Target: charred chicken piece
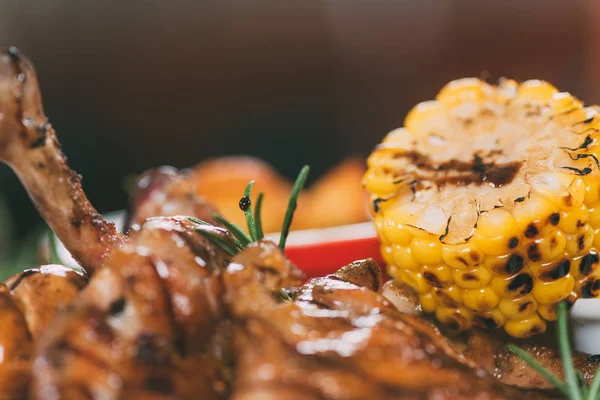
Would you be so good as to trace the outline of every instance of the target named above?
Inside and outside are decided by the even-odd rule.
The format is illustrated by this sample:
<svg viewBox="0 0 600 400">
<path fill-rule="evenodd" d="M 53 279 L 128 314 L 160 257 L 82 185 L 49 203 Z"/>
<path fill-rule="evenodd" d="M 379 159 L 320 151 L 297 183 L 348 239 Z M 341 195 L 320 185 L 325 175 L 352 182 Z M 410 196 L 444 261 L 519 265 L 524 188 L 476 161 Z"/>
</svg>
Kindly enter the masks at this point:
<svg viewBox="0 0 600 400">
<path fill-rule="evenodd" d="M 26 270 L 13 276 L 0 286 L 0 346 L 2 353 L 0 364 L 0 398 L 23 398 L 26 393 L 32 358 L 32 350 L 37 340 L 52 320 L 56 314 L 71 304 L 87 281 L 84 275 L 64 266 L 56 265 L 44 265 L 39 268 Z"/>
<path fill-rule="evenodd" d="M 130 199 L 129 215 L 126 222 L 125 231 L 135 225 L 139 225 L 149 218 L 159 216 L 189 215 L 214 224 L 213 216 L 217 210 L 202 198 L 196 195 L 194 187 L 186 176 L 173 167 L 164 166 L 144 172 L 137 180 L 134 191 Z"/>
<path fill-rule="evenodd" d="M 17 174 L 39 211 L 59 238 L 88 272 L 92 273 L 100 267 L 103 259 L 110 249 L 124 242 L 124 237 L 117 232 L 113 224 L 106 222 L 89 202 L 81 186 L 81 177 L 69 169 L 53 129 L 44 114 L 36 75 L 30 62 L 21 56 L 16 48 L 0 48 L 0 160 L 9 165 Z"/>
<path fill-rule="evenodd" d="M 0 284 L 0 342 L 2 346 L 3 357 L 0 360 L 0 398 L 15 399 L 23 398 L 30 376 L 30 368 L 33 351 L 32 338 L 27 326 L 27 323 L 21 310 L 17 305 L 10 293 L 10 289 L 4 284 Z"/>
<path fill-rule="evenodd" d="M 219 374 L 224 350 L 214 337 L 225 317 L 221 302 L 223 291 L 220 279 L 221 271 L 228 265 L 230 258 L 198 232 L 199 226 L 183 218 L 152 218 L 131 233 L 128 242 L 112 252 L 101 269 L 84 289 L 73 310 L 60 316 L 40 342 L 41 351 L 34 365 L 33 374 L 32 397 L 43 399 L 64 398 L 68 399 L 91 398 L 148 398 L 215 399 L 227 388 Z M 222 229 L 203 226 L 226 240 L 231 240 L 228 233 Z"/>
<path fill-rule="evenodd" d="M 506 399 L 526 398 L 520 393 L 495 383 L 493 378 L 481 372 L 476 372 L 469 363 L 453 350 L 435 328 L 418 318 L 399 313 L 385 298 L 375 292 L 381 286 L 381 273 L 374 262 L 359 263 L 324 278 L 312 279 L 298 291 L 293 301 L 280 303 L 272 295 L 279 282 L 275 277 L 278 271 L 269 260 L 273 258 L 273 250 L 266 244 L 259 244 L 250 255 L 246 250 L 236 257 L 224 275 L 225 286 L 233 321 L 234 343 L 237 365 L 237 380 L 232 398 L 238 400 L 263 399 L 467 399 L 475 398 Z"/>
</svg>

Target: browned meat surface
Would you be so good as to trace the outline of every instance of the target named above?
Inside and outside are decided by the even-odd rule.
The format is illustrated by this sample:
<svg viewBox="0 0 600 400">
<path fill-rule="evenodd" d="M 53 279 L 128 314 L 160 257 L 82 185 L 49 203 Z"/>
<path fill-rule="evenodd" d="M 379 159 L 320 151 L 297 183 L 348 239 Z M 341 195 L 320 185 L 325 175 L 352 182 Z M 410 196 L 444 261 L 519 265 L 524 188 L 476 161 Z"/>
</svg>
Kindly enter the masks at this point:
<svg viewBox="0 0 600 400">
<path fill-rule="evenodd" d="M 29 379 L 32 356 L 32 349 L 36 341 L 58 313 L 73 302 L 86 282 L 86 278 L 81 274 L 63 266 L 57 265 L 46 265 L 39 268 L 26 270 L 9 278 L 6 283 L 0 286 L 0 398 L 18 399 L 24 397 Z"/>
<path fill-rule="evenodd" d="M 272 290 L 277 288 L 276 271 L 268 260 L 273 256 L 253 255 L 245 252 L 234 259 L 224 278 L 234 325 L 234 349 L 237 356 L 237 378 L 233 399 L 416 399 L 422 399 L 525 398 L 521 393 L 500 386 L 483 373 L 477 373 L 449 347 L 436 329 L 417 318 L 401 314 L 384 298 L 373 291 L 381 284 L 381 272 L 373 262 L 365 263 L 324 278 L 313 279 L 300 289 L 293 301 L 281 304 L 272 295 Z M 268 247 L 259 247 L 263 253 L 274 252 Z M 244 301 L 249 295 L 253 301 Z"/>
<path fill-rule="evenodd" d="M 30 364 L 33 351 L 32 340 L 24 317 L 21 311 L 16 305 L 8 287 L 4 284 L 0 284 L 0 343 L 2 350 L 2 356 L 0 359 L 0 398 L 5 399 L 18 399 L 22 398 L 30 377 Z"/>
<path fill-rule="evenodd" d="M 479 365 L 498 379 L 502 383 L 527 389 L 536 388 L 552 389 L 551 385 L 538 374 L 520 358 L 506 349 L 505 344 L 511 342 L 515 342 L 515 338 L 510 338 L 493 331 L 476 330 L 455 342 L 456 348 L 466 357 Z M 554 345 L 542 343 L 539 337 L 517 343 L 548 370 L 557 376 L 563 378 L 562 364 L 558 350 Z M 598 362 L 596 358 L 582 353 L 574 353 L 573 358 L 575 367 L 581 371 L 586 379 L 591 379 L 598 367 Z M 550 339 L 555 343 L 556 339 L 551 335 Z"/>
<path fill-rule="evenodd" d="M 191 183 L 186 177 L 174 168 L 164 166 L 147 171 L 138 178 L 130 200 L 130 206 L 128 219 L 125 230 L 136 224 L 141 224 L 148 218 L 159 216 L 172 216 L 183 215 L 192 216 L 214 224 L 213 215 L 217 210 L 202 198 L 196 195 L 195 190 Z"/>
<path fill-rule="evenodd" d="M 36 75 L 29 61 L 20 56 L 15 48 L 0 48 L 0 160 L 8 164 L 18 176 L 38 209 L 53 230 L 74 256 L 91 273 L 102 264 L 103 258 L 111 248 L 123 242 L 123 237 L 116 232 L 114 225 L 104 221 L 87 199 L 82 189 L 80 176 L 69 169 L 53 129 L 44 114 Z"/>
<path fill-rule="evenodd" d="M 215 399 L 226 388 L 220 376 L 220 360 L 216 358 L 221 346 L 217 338 L 213 338 L 225 316 L 221 305 L 222 291 L 220 272 L 229 264 L 229 257 L 194 230 L 198 227 L 182 218 L 157 218 L 148 220 L 137 230 L 132 231 L 126 245 L 114 250 L 83 292 L 74 309 L 60 317 L 41 341 L 41 352 L 34 366 L 34 383 L 31 394 L 36 398 L 49 399 L 58 397 L 70 399 L 87 398 L 192 398 Z M 226 232 L 216 228 L 206 228 L 228 239 Z"/>
<path fill-rule="evenodd" d="M 38 268 L 28 270 L 14 275 L 5 282 L 10 290 L 13 300 L 23 314 L 29 331 L 34 340 L 41 335 L 57 313 L 69 306 L 78 295 L 87 282 L 85 275 L 70 268 L 60 265 L 45 265 Z"/>
</svg>

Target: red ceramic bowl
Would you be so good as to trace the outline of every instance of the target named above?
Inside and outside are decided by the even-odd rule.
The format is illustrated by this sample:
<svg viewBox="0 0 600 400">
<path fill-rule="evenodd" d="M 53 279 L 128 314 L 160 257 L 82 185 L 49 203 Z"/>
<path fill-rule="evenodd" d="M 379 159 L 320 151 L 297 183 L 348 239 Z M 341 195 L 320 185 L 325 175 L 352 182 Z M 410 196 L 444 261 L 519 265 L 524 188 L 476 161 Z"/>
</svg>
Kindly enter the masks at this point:
<svg viewBox="0 0 600 400">
<path fill-rule="evenodd" d="M 385 267 L 381 256 L 379 240 L 372 222 L 362 223 L 328 228 L 293 231 L 288 236 L 285 253 L 292 261 L 310 277 L 323 276 L 334 272 L 341 267 L 354 261 L 367 258 L 374 258 L 381 267 Z M 279 234 L 268 234 L 265 238 L 278 242 Z"/>
</svg>

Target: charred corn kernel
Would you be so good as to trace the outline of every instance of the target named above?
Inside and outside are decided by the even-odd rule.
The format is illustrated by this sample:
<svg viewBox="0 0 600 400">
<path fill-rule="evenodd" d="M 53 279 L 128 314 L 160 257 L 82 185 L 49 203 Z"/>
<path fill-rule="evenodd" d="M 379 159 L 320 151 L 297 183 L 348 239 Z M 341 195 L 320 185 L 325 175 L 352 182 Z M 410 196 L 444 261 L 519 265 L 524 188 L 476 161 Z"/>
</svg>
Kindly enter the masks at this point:
<svg viewBox="0 0 600 400">
<path fill-rule="evenodd" d="M 525 232 L 531 224 L 542 223 L 549 220 L 553 214 L 558 211 L 555 205 L 540 195 L 532 193 L 526 200 L 516 203 L 514 207 L 513 214 L 518 223 L 520 231 Z"/>
<path fill-rule="evenodd" d="M 524 256 L 517 253 L 507 254 L 499 256 L 489 256 L 489 255 L 484 258 L 483 265 L 488 269 L 495 274 L 502 275 L 513 275 L 518 272 L 522 270 L 524 266 Z M 491 274 L 490 277 L 491 280 Z"/>
<path fill-rule="evenodd" d="M 520 320 L 525 319 L 533 315 L 537 310 L 538 304 L 534 297 L 530 294 L 520 297 L 514 299 L 504 298 L 498 303 L 498 308 L 503 315 L 512 320 Z"/>
<path fill-rule="evenodd" d="M 431 293 L 424 293 L 419 296 L 419 301 L 423 311 L 429 313 L 434 312 L 437 306 L 437 302 L 436 301 Z"/>
<path fill-rule="evenodd" d="M 578 233 L 586 226 L 589 219 L 589 212 L 587 207 L 583 203 L 580 207 L 574 208 L 570 208 L 561 212 L 560 215 L 560 221 L 558 226 L 564 233 L 571 234 Z"/>
<path fill-rule="evenodd" d="M 430 267 L 425 264 L 422 268 L 422 275 L 429 285 L 438 288 L 446 288 L 452 284 L 452 278 L 450 270 L 447 266 L 443 265 L 439 265 L 435 267 Z"/>
<path fill-rule="evenodd" d="M 486 312 L 477 312 L 474 318 L 474 324 L 480 327 L 492 329 L 503 326 L 506 323 L 507 319 L 498 309 L 493 309 L 492 311 Z"/>
<path fill-rule="evenodd" d="M 548 282 L 540 281 L 535 281 L 532 292 L 535 299 L 541 304 L 549 305 L 551 304 L 555 304 L 566 298 L 570 293 L 574 286 L 574 279 L 571 275 L 567 275 L 557 280 Z"/>
<path fill-rule="evenodd" d="M 600 106 L 584 107 L 579 100 L 543 81 L 533 80 L 521 83 L 505 79 L 498 87 L 473 78 L 452 81 L 442 89 L 435 100 L 419 104 L 408 113 L 404 127 L 390 133 L 369 157 L 364 182 L 374 203 L 375 225 L 383 244 L 381 249 L 393 278 L 404 281 L 417 291 L 424 310 L 456 329 L 468 329 L 475 325 L 489 328 L 502 326 L 511 336 L 524 337 L 544 332 L 547 321 L 556 319 L 554 305 L 563 299 L 573 300 L 577 297 L 600 297 L 600 171 L 596 160 L 600 158 Z"/>
<path fill-rule="evenodd" d="M 403 246 L 397 245 L 399 246 L 393 246 L 392 251 L 393 256 L 395 264 L 396 265 L 404 269 L 413 270 L 420 270 L 421 265 L 413 255 L 411 248 Z"/>
<path fill-rule="evenodd" d="M 520 338 L 524 338 L 528 337 L 545 332 L 547 326 L 545 322 L 544 322 L 537 313 L 530 317 L 520 320 L 509 320 L 505 323 L 504 327 L 507 333 L 515 337 Z"/>
<path fill-rule="evenodd" d="M 499 275 L 493 276 L 490 285 L 495 292 L 502 298 L 515 298 L 523 296 L 530 293 L 532 290 L 534 281 L 532 276 L 526 272 L 522 272 L 515 275 L 507 277 Z"/>
<path fill-rule="evenodd" d="M 443 262 L 449 266 L 458 270 L 463 270 L 472 268 L 482 262 L 485 254 L 473 244 L 467 245 L 461 244 L 453 245 L 445 244 L 442 248 L 442 254 Z"/>
<path fill-rule="evenodd" d="M 417 238 L 414 238 L 411 243 L 410 246 L 412 253 L 419 263 L 431 266 L 440 264 L 443 262 L 442 253 L 442 246 L 439 240 L 433 240 Z"/>
<path fill-rule="evenodd" d="M 571 235 L 567 235 L 567 239 L 566 248 L 567 252 L 573 256 L 581 255 L 586 253 L 590 250 L 592 245 L 594 241 L 594 229 L 588 224 L 586 224 L 581 233 Z"/>
<path fill-rule="evenodd" d="M 538 252 L 543 260 L 551 260 L 556 258 L 563 254 L 568 240 L 561 230 L 554 230 L 547 233 L 543 236 L 533 242 L 528 244 L 527 249 Z"/>
<path fill-rule="evenodd" d="M 475 243 L 481 250 L 487 254 L 496 255 L 502 255 L 518 246 L 520 234 L 517 223 L 511 214 L 505 210 L 499 209 L 494 209 L 484 214 L 479 217 L 477 231 L 473 239 Z"/>
<path fill-rule="evenodd" d="M 407 284 L 415 290 L 420 294 L 427 293 L 431 288 L 427 281 L 426 281 L 421 273 L 417 271 L 405 270 L 401 270 L 399 276 L 399 280 Z"/>
<path fill-rule="evenodd" d="M 493 276 L 493 273 L 485 267 L 481 266 L 468 270 L 456 270 L 452 271 L 452 277 L 457 286 L 463 289 L 476 289 L 484 287 L 488 285 Z"/>
<path fill-rule="evenodd" d="M 456 330 L 463 331 L 471 328 L 473 323 L 474 317 L 473 312 L 463 307 L 456 308 L 452 308 L 440 306 L 437 306 L 435 313 L 437 319 L 441 322 Z"/>
<path fill-rule="evenodd" d="M 500 298 L 493 289 L 489 287 L 487 287 L 480 289 L 471 289 L 463 291 L 462 299 L 465 306 L 472 310 L 479 311 L 489 311 L 494 309 L 497 305 L 500 299 Z"/>
<path fill-rule="evenodd" d="M 544 81 L 538 80 L 528 80 L 519 85 L 517 92 L 517 96 L 519 100 L 524 101 L 535 102 L 543 104 L 547 104 L 558 91 L 554 86 Z"/>
<path fill-rule="evenodd" d="M 458 307 L 461 303 L 461 296 L 460 289 L 456 286 L 451 286 L 445 289 L 437 288 L 432 290 L 432 295 L 437 304 L 443 305 L 447 307 Z"/>
</svg>

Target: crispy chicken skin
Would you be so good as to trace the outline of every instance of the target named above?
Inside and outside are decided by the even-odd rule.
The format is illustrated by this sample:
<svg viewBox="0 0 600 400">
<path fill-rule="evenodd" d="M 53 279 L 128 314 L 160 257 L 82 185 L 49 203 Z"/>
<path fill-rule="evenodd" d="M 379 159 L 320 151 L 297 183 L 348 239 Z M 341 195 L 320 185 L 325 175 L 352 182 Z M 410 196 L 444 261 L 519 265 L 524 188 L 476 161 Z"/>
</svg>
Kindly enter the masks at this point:
<svg viewBox="0 0 600 400">
<path fill-rule="evenodd" d="M 0 398 L 19 399 L 24 397 L 29 380 L 33 349 L 37 340 L 45 330 L 56 315 L 72 303 L 87 280 L 84 274 L 75 271 L 70 268 L 58 265 L 45 265 L 38 268 L 30 269 L 14 275 L 0 286 L 0 347 L 2 351 L 0 358 Z"/>
<path fill-rule="evenodd" d="M 31 394 L 33 398 L 47 399 L 60 398 L 72 399 L 87 398 L 147 398 L 216 399 L 225 386 L 219 376 L 218 344 L 211 340 L 225 316 L 221 300 L 223 291 L 220 279 L 221 271 L 229 264 L 229 257 L 197 232 L 198 226 L 183 218 L 169 218 L 162 217 L 149 220 L 138 229 L 132 231 L 127 243 L 111 252 L 102 268 L 83 291 L 73 310 L 62 315 L 40 341 L 40 353 L 33 367 L 34 379 Z M 218 228 L 207 227 L 212 231 L 227 240 L 231 240 L 226 232 Z"/>
<path fill-rule="evenodd" d="M 243 253 L 234 259 L 224 276 L 224 280 L 234 325 L 234 351 L 237 356 L 237 380 L 232 398 L 236 400 L 273 399 L 467 399 L 477 398 L 498 399 L 514 399 L 525 398 L 521 393 L 500 386 L 484 373 L 475 371 L 468 362 L 452 350 L 434 327 L 418 318 L 399 313 L 387 300 L 372 290 L 379 289 L 381 273 L 373 261 L 354 265 L 328 277 L 312 279 L 298 291 L 293 301 L 281 304 L 272 295 L 273 281 L 270 263 L 262 266 Z M 253 301 L 242 301 L 240 294 L 244 298 L 251 297 Z"/>
</svg>

